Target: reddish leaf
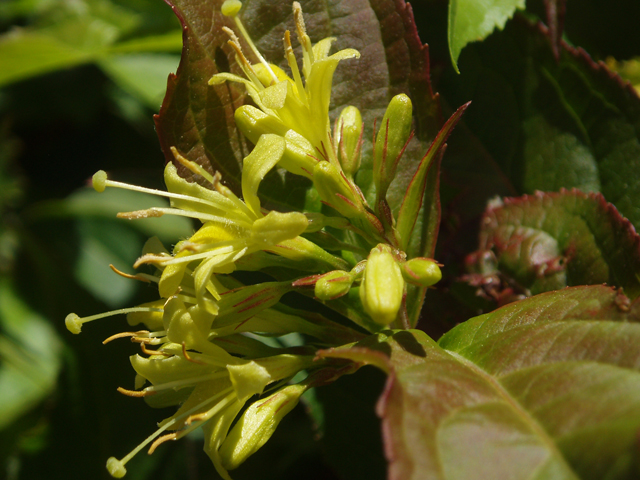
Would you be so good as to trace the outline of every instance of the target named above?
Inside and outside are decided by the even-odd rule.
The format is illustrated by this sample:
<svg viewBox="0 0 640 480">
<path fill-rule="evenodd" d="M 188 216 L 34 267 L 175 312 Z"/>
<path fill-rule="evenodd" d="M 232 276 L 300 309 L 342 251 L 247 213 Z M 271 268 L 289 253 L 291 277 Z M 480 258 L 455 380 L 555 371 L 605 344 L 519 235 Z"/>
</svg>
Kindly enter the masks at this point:
<svg viewBox="0 0 640 480">
<path fill-rule="evenodd" d="M 361 341 L 353 348 L 341 348 L 324 351 L 321 356 L 345 358 L 377 366 L 389 374 L 385 390 L 378 404 L 378 413 L 382 418 L 384 439 L 390 479 L 480 480 L 509 478 L 520 480 L 634 478 L 637 466 L 637 432 L 640 427 L 640 325 L 640 302 L 632 302 L 618 291 L 604 286 L 570 288 L 536 296 L 470 320 L 453 329 L 437 344 L 420 331 L 385 332 Z"/>
<path fill-rule="evenodd" d="M 505 199 L 504 204 L 489 209 L 483 216 L 479 250 L 468 258 L 470 265 L 481 276 L 501 275 L 517 293 L 537 293 L 573 285 L 606 283 L 623 288 L 632 299 L 640 294 L 640 282 L 636 274 L 640 269 L 640 239 L 630 222 L 621 216 L 614 206 L 606 202 L 601 194 L 584 194 L 575 190 Z"/>
</svg>

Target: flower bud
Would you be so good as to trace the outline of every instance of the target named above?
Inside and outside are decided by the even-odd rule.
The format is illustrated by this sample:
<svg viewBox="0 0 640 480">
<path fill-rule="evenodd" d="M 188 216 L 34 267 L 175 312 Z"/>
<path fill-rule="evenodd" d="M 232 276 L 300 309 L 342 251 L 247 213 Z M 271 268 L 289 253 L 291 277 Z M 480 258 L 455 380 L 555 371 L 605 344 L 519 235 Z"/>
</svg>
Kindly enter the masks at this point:
<svg viewBox="0 0 640 480">
<path fill-rule="evenodd" d="M 341 270 L 336 270 L 323 275 L 316 281 L 314 294 L 319 300 L 329 300 L 337 298 L 348 293 L 354 280 L 354 276 L 349 272 Z"/>
<path fill-rule="evenodd" d="M 376 139 L 374 151 L 374 163 L 373 167 L 374 181 L 377 188 L 379 197 L 383 197 L 395 176 L 398 160 L 411 133 L 412 119 L 412 102 L 406 94 L 399 94 L 392 98 L 388 106 L 379 129 Z"/>
<path fill-rule="evenodd" d="M 306 389 L 303 385 L 290 385 L 261 400 L 254 402 L 243 414 L 237 422 L 220 447 L 219 452 L 223 467 L 228 470 L 232 470 L 238 467 L 249 457 L 262 447 L 273 434 L 282 418 L 296 406 L 300 397 Z"/>
<path fill-rule="evenodd" d="M 438 264 L 434 260 L 426 258 L 418 257 L 405 262 L 401 267 L 403 276 L 406 282 L 423 287 L 428 287 L 433 285 L 439 281 L 442 277 L 442 274 Z"/>
<path fill-rule="evenodd" d="M 343 170 L 348 177 L 352 177 L 360 166 L 360 151 L 363 128 L 363 124 L 361 115 L 358 109 L 353 106 L 348 106 L 342 110 L 335 125 L 334 138 L 338 153 L 338 157 Z"/>
<path fill-rule="evenodd" d="M 360 298 L 365 311 L 369 314 L 375 323 L 385 327 L 395 320 L 402 303 L 404 291 L 404 282 L 401 270 L 389 246 L 381 244 L 372 249 L 367 261 L 360 289 Z"/>
</svg>

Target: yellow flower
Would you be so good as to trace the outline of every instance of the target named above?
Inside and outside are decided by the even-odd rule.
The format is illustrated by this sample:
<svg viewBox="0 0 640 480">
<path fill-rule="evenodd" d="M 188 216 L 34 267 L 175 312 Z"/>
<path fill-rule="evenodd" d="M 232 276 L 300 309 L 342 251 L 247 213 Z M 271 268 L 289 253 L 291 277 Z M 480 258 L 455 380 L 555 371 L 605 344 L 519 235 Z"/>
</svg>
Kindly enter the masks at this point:
<svg viewBox="0 0 640 480">
<path fill-rule="evenodd" d="M 293 77 L 289 77 L 282 69 L 265 61 L 259 53 L 236 15 L 239 9 L 229 9 L 229 14 L 234 17 L 239 29 L 262 63 L 255 65 L 250 64 L 242 52 L 239 40 L 231 30 L 226 29 L 231 38 L 229 43 L 236 50 L 236 59 L 247 78 L 228 73 L 220 73 L 212 77 L 209 84 L 219 84 L 229 80 L 244 83 L 251 98 L 264 114 L 270 116 L 268 120 L 260 119 L 264 128 L 263 134 L 267 132 L 284 136 L 287 131 L 292 130 L 308 141 L 315 150 L 311 153 L 338 166 L 337 159 L 330 138 L 329 105 L 334 71 L 341 60 L 360 57 L 359 51 L 352 49 L 345 49 L 331 55 L 329 53 L 334 38 L 325 38 L 312 46 L 309 36 L 307 35 L 300 5 L 294 1 L 293 8 L 298 39 L 302 47 L 303 60 L 301 73 L 292 48 L 289 31 L 285 32 L 284 43 L 285 55 Z M 249 106 L 239 108 L 235 118 L 245 116 L 257 118 Z M 256 133 L 240 120 L 239 124 L 244 133 L 255 143 Z"/>
</svg>

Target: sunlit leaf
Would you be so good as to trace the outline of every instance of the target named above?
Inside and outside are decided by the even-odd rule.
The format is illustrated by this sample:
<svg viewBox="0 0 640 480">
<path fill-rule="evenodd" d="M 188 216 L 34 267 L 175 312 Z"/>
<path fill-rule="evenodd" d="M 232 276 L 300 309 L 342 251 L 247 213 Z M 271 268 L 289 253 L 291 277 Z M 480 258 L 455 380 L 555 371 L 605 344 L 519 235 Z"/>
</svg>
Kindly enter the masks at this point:
<svg viewBox="0 0 640 480">
<path fill-rule="evenodd" d="M 4 428 L 34 407 L 53 392 L 61 365 L 62 345 L 57 334 L 50 324 L 20 298 L 8 278 L 1 278 L 0 283 L 0 326 L 3 330 L 0 334 L 0 357 L 2 361 L 0 368 L 0 429 Z"/>
<path fill-rule="evenodd" d="M 321 355 L 345 358 L 378 366 L 390 374 L 377 408 L 382 419 L 386 455 L 389 462 L 389 479 L 479 479 L 494 478 L 527 479 L 633 479 L 638 467 L 636 432 L 640 426 L 640 351 L 636 347 L 640 339 L 639 302 L 632 302 L 614 289 L 602 286 L 572 288 L 533 297 L 463 323 L 444 336 L 438 345 L 421 331 L 386 332 L 360 342 L 356 348 L 342 348 L 325 351 Z"/>
<path fill-rule="evenodd" d="M 512 17 L 516 9 L 524 9 L 526 0 L 493 0 L 482 2 L 471 0 L 449 0 L 448 33 L 449 48 L 454 68 L 458 71 L 457 61 L 461 51 L 468 43 L 484 39 L 497 28 L 503 29 L 507 20 Z"/>
</svg>

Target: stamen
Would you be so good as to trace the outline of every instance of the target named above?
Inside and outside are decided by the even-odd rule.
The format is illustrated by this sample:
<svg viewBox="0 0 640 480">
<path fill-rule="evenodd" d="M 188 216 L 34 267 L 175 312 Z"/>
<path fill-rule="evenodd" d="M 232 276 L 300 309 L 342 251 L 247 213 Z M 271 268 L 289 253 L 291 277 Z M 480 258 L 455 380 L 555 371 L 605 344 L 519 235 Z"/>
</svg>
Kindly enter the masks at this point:
<svg viewBox="0 0 640 480">
<path fill-rule="evenodd" d="M 140 265 L 148 263 L 157 264 L 164 266 L 183 263 L 187 263 L 192 261 L 214 256 L 227 254 L 234 251 L 234 246 L 224 246 L 210 251 L 209 251 L 181 257 L 176 257 L 169 259 L 151 254 L 144 255 L 138 258 L 134 264 L 134 268 L 138 268 Z M 247 249 L 245 248 L 239 251 L 242 252 Z"/>
<path fill-rule="evenodd" d="M 213 176 L 200 165 L 199 164 L 188 159 L 181 155 L 175 147 L 171 145 L 170 149 L 176 161 L 177 161 L 182 165 L 187 168 L 192 172 L 205 178 L 208 182 L 215 186 L 216 182 Z"/>
<path fill-rule="evenodd" d="M 121 460 L 119 460 L 114 457 L 109 458 L 107 462 L 107 468 L 112 476 L 116 478 L 122 478 L 126 473 L 125 464 L 130 460 L 142 449 L 156 438 L 163 432 L 184 418 L 189 416 L 198 410 L 211 403 L 217 401 L 221 396 L 228 395 L 211 410 L 215 410 L 219 407 L 215 413 L 228 404 L 235 395 L 232 386 L 223 390 L 217 394 L 205 400 L 186 412 L 170 420 L 163 425 Z"/>
<path fill-rule="evenodd" d="M 306 78 L 310 77 L 311 67 L 315 60 L 310 39 L 307 34 L 304 21 L 301 7 L 298 2 L 293 2 L 293 10 L 298 39 L 302 47 L 303 53 L 303 72 Z"/>
<path fill-rule="evenodd" d="M 160 350 L 151 350 L 147 348 L 147 346 L 148 342 L 140 342 L 141 351 L 145 354 L 151 356 L 163 355 L 164 356 L 173 356 Z"/>
<path fill-rule="evenodd" d="M 134 337 L 145 338 L 140 336 L 142 335 L 151 333 L 149 331 L 143 330 L 142 331 L 134 332 L 123 332 L 116 334 L 113 335 L 109 337 L 101 343 L 106 344 L 116 339 L 130 337 Z"/>
<path fill-rule="evenodd" d="M 188 217 L 200 220 L 204 222 L 209 221 L 226 225 L 230 223 L 228 218 L 199 212 L 194 212 L 173 208 L 152 207 L 146 210 L 142 210 L 130 212 L 122 212 L 117 214 L 117 218 L 135 219 L 151 217 L 159 217 L 165 214 Z M 233 222 L 249 228 L 250 228 L 251 224 L 240 220 L 236 220 Z"/>
<path fill-rule="evenodd" d="M 182 345 L 182 352 L 185 359 L 186 360 L 192 363 L 197 364 L 204 365 L 207 363 L 197 360 L 193 359 L 188 353 L 186 349 L 186 344 L 183 340 Z"/>
<path fill-rule="evenodd" d="M 145 277 L 140 274 L 132 275 L 133 274 L 128 274 L 119 270 L 112 264 L 108 266 L 116 273 L 121 276 L 125 278 L 139 280 L 148 283 L 152 282 L 151 281 L 150 279 Z"/>
<path fill-rule="evenodd" d="M 221 8 L 223 15 L 233 18 L 239 31 L 254 53 L 259 60 L 265 67 L 270 74 L 274 83 L 278 82 L 277 78 L 270 66 L 263 57 L 248 34 L 243 24 L 238 16 L 239 11 L 242 7 L 242 3 L 238 0 L 226 0 L 223 4 Z"/>
<path fill-rule="evenodd" d="M 155 440 L 150 447 L 147 453 L 151 455 L 159 445 L 167 441 L 172 440 L 177 440 L 179 434 L 175 433 L 170 433 L 172 434 L 167 434 Z"/>
<path fill-rule="evenodd" d="M 164 213 L 161 208 L 153 207 L 148 209 L 128 212 L 120 212 L 116 215 L 118 219 L 119 218 L 133 220 L 145 218 L 149 218 L 160 217 L 164 215 Z"/>
<path fill-rule="evenodd" d="M 157 392 L 147 392 L 146 389 L 141 391 L 129 390 L 122 387 L 118 387 L 117 390 L 118 392 L 127 396 L 138 398 L 139 398 L 152 395 L 156 393 Z"/>
<path fill-rule="evenodd" d="M 190 385 L 210 380 L 214 380 L 222 378 L 228 376 L 228 370 L 222 370 L 222 371 L 200 376 L 166 383 L 159 385 L 150 386 L 145 388 L 142 392 L 147 392 L 156 393 L 159 391 L 170 389 L 177 389 L 181 387 Z"/>
<path fill-rule="evenodd" d="M 286 30 L 284 37 L 284 44 L 285 54 L 295 82 L 298 93 L 298 97 L 303 101 L 304 105 L 308 107 L 308 100 L 305 89 L 303 85 L 302 80 L 296 59 L 293 50 L 291 43 L 289 30 Z"/>
<path fill-rule="evenodd" d="M 222 27 L 222 30 L 229 35 L 230 39 L 228 43 L 234 50 L 236 54 L 236 59 L 246 76 L 254 85 L 260 91 L 265 88 L 261 81 L 258 78 L 256 73 L 251 64 L 244 55 L 238 38 L 232 30 L 227 27 Z"/>
<path fill-rule="evenodd" d="M 95 320 L 115 315 L 139 312 L 163 312 L 162 309 L 146 307 L 131 307 L 102 313 L 86 317 L 80 317 L 74 313 L 70 313 L 65 319 L 65 325 L 71 333 L 78 334 L 81 332 L 82 324 Z"/>
<path fill-rule="evenodd" d="M 236 393 L 232 393 L 220 402 L 210 410 L 199 414 L 191 415 L 186 419 L 184 423 L 187 427 L 181 431 L 166 435 L 155 441 L 154 443 L 148 452 L 151 455 L 157 446 L 166 441 L 179 439 L 185 436 L 189 433 L 194 430 L 207 421 L 214 415 L 227 405 L 231 401 Z M 173 434 L 176 436 L 172 438 Z"/>
<path fill-rule="evenodd" d="M 103 192 L 106 187 L 111 187 L 140 192 L 168 198 L 172 198 L 184 200 L 196 203 L 200 203 L 219 208 L 219 206 L 207 200 L 201 198 L 154 189 L 138 186 L 112 180 L 108 180 L 107 175 L 104 171 L 100 170 L 93 177 L 93 186 L 96 191 Z M 211 177 L 205 170 L 204 172 Z"/>
</svg>

